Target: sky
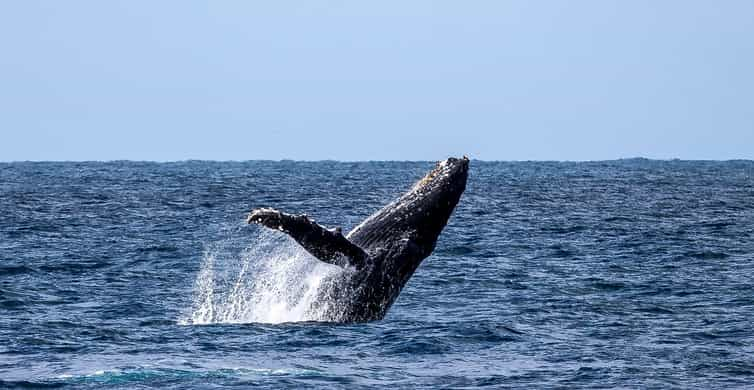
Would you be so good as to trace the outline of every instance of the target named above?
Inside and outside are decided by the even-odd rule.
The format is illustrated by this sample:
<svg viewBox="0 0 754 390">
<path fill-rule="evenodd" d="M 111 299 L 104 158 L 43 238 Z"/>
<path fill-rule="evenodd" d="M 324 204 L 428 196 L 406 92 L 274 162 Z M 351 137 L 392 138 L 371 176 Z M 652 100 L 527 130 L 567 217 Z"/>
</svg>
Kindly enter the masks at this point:
<svg viewBox="0 0 754 390">
<path fill-rule="evenodd" d="M 754 159 L 754 1 L 639 0 L 405 1 L 53 1 L 22 0 L 0 2 L 0 161 L 39 160 L 280 160 L 435 160 L 464 154 L 481 160 L 599 160 L 638 157 L 665 159 Z"/>
</svg>

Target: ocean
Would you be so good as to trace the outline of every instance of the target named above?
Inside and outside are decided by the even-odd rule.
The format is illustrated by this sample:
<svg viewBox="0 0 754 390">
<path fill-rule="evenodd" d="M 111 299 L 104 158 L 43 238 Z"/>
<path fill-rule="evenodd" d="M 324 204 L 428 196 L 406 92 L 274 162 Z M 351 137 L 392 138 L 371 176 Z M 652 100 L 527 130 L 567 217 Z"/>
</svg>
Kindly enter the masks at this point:
<svg viewBox="0 0 754 390">
<path fill-rule="evenodd" d="M 601 162 L 471 162 L 467 189 L 431 256 L 423 261 L 383 321 L 353 324 L 324 323 L 305 309 L 322 279 L 342 270 L 315 260 L 284 234 L 245 223 L 245 215 L 255 207 L 274 207 L 291 213 L 305 213 L 327 227 L 341 226 L 345 232 L 405 191 L 435 164 L 431 162 L 129 162 L 0 162 L 0 387 L 11 388 L 354 388 L 754 388 L 754 165 L 754 161 L 664 161 L 631 159 Z"/>
</svg>

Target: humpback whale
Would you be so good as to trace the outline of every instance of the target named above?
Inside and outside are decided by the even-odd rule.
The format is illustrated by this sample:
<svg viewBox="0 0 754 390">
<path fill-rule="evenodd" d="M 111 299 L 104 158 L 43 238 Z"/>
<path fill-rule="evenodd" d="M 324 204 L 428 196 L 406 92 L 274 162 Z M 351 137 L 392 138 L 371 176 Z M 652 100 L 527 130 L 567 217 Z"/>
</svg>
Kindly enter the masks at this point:
<svg viewBox="0 0 754 390">
<path fill-rule="evenodd" d="M 318 224 L 304 214 L 296 216 L 270 208 L 255 209 L 248 216 L 247 221 L 285 232 L 308 252 L 321 261 L 342 267 L 343 271 L 322 283 L 318 292 L 319 296 L 308 310 L 317 310 L 326 322 L 363 322 L 382 319 L 420 263 L 433 251 L 439 236 L 465 189 L 467 179 L 469 159 L 464 158 L 451 158 L 438 162 L 436 167 L 414 185 L 409 191 L 370 216 L 344 236 L 339 229 L 328 229 Z"/>
</svg>

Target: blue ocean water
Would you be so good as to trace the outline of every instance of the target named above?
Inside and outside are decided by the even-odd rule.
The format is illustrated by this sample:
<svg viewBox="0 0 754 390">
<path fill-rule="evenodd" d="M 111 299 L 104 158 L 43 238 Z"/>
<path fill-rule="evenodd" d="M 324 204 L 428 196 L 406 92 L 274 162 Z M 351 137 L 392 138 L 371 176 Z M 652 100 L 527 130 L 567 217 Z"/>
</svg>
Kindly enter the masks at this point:
<svg viewBox="0 0 754 390">
<path fill-rule="evenodd" d="M 754 178 L 753 161 L 708 162 L 632 160 L 582 163 L 472 161 L 467 190 L 432 256 L 424 261 L 384 320 L 365 324 L 327 324 L 303 313 L 296 304 L 309 298 L 322 275 L 338 271 L 309 257 L 284 235 L 243 223 L 247 211 L 264 205 L 311 216 L 325 226 L 342 226 L 346 231 L 404 191 L 434 165 L 430 162 L 212 162 L 0 163 L 0 387 L 142 388 L 313 387 L 351 389 L 384 386 L 403 388 L 754 388 Z"/>
</svg>

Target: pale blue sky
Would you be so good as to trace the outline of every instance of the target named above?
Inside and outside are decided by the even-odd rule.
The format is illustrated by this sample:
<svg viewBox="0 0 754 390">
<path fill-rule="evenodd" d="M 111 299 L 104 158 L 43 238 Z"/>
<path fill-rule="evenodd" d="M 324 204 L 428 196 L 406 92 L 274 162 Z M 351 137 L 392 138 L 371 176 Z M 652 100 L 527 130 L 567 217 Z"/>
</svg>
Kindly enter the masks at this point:
<svg viewBox="0 0 754 390">
<path fill-rule="evenodd" d="M 0 160 L 246 160 L 250 159 L 429 160 L 464 154 L 484 160 L 587 160 L 632 157 L 702 159 L 754 158 L 754 1 L 595 0 L 591 1 L 212 1 L 18 1 L 0 3 Z"/>
</svg>

